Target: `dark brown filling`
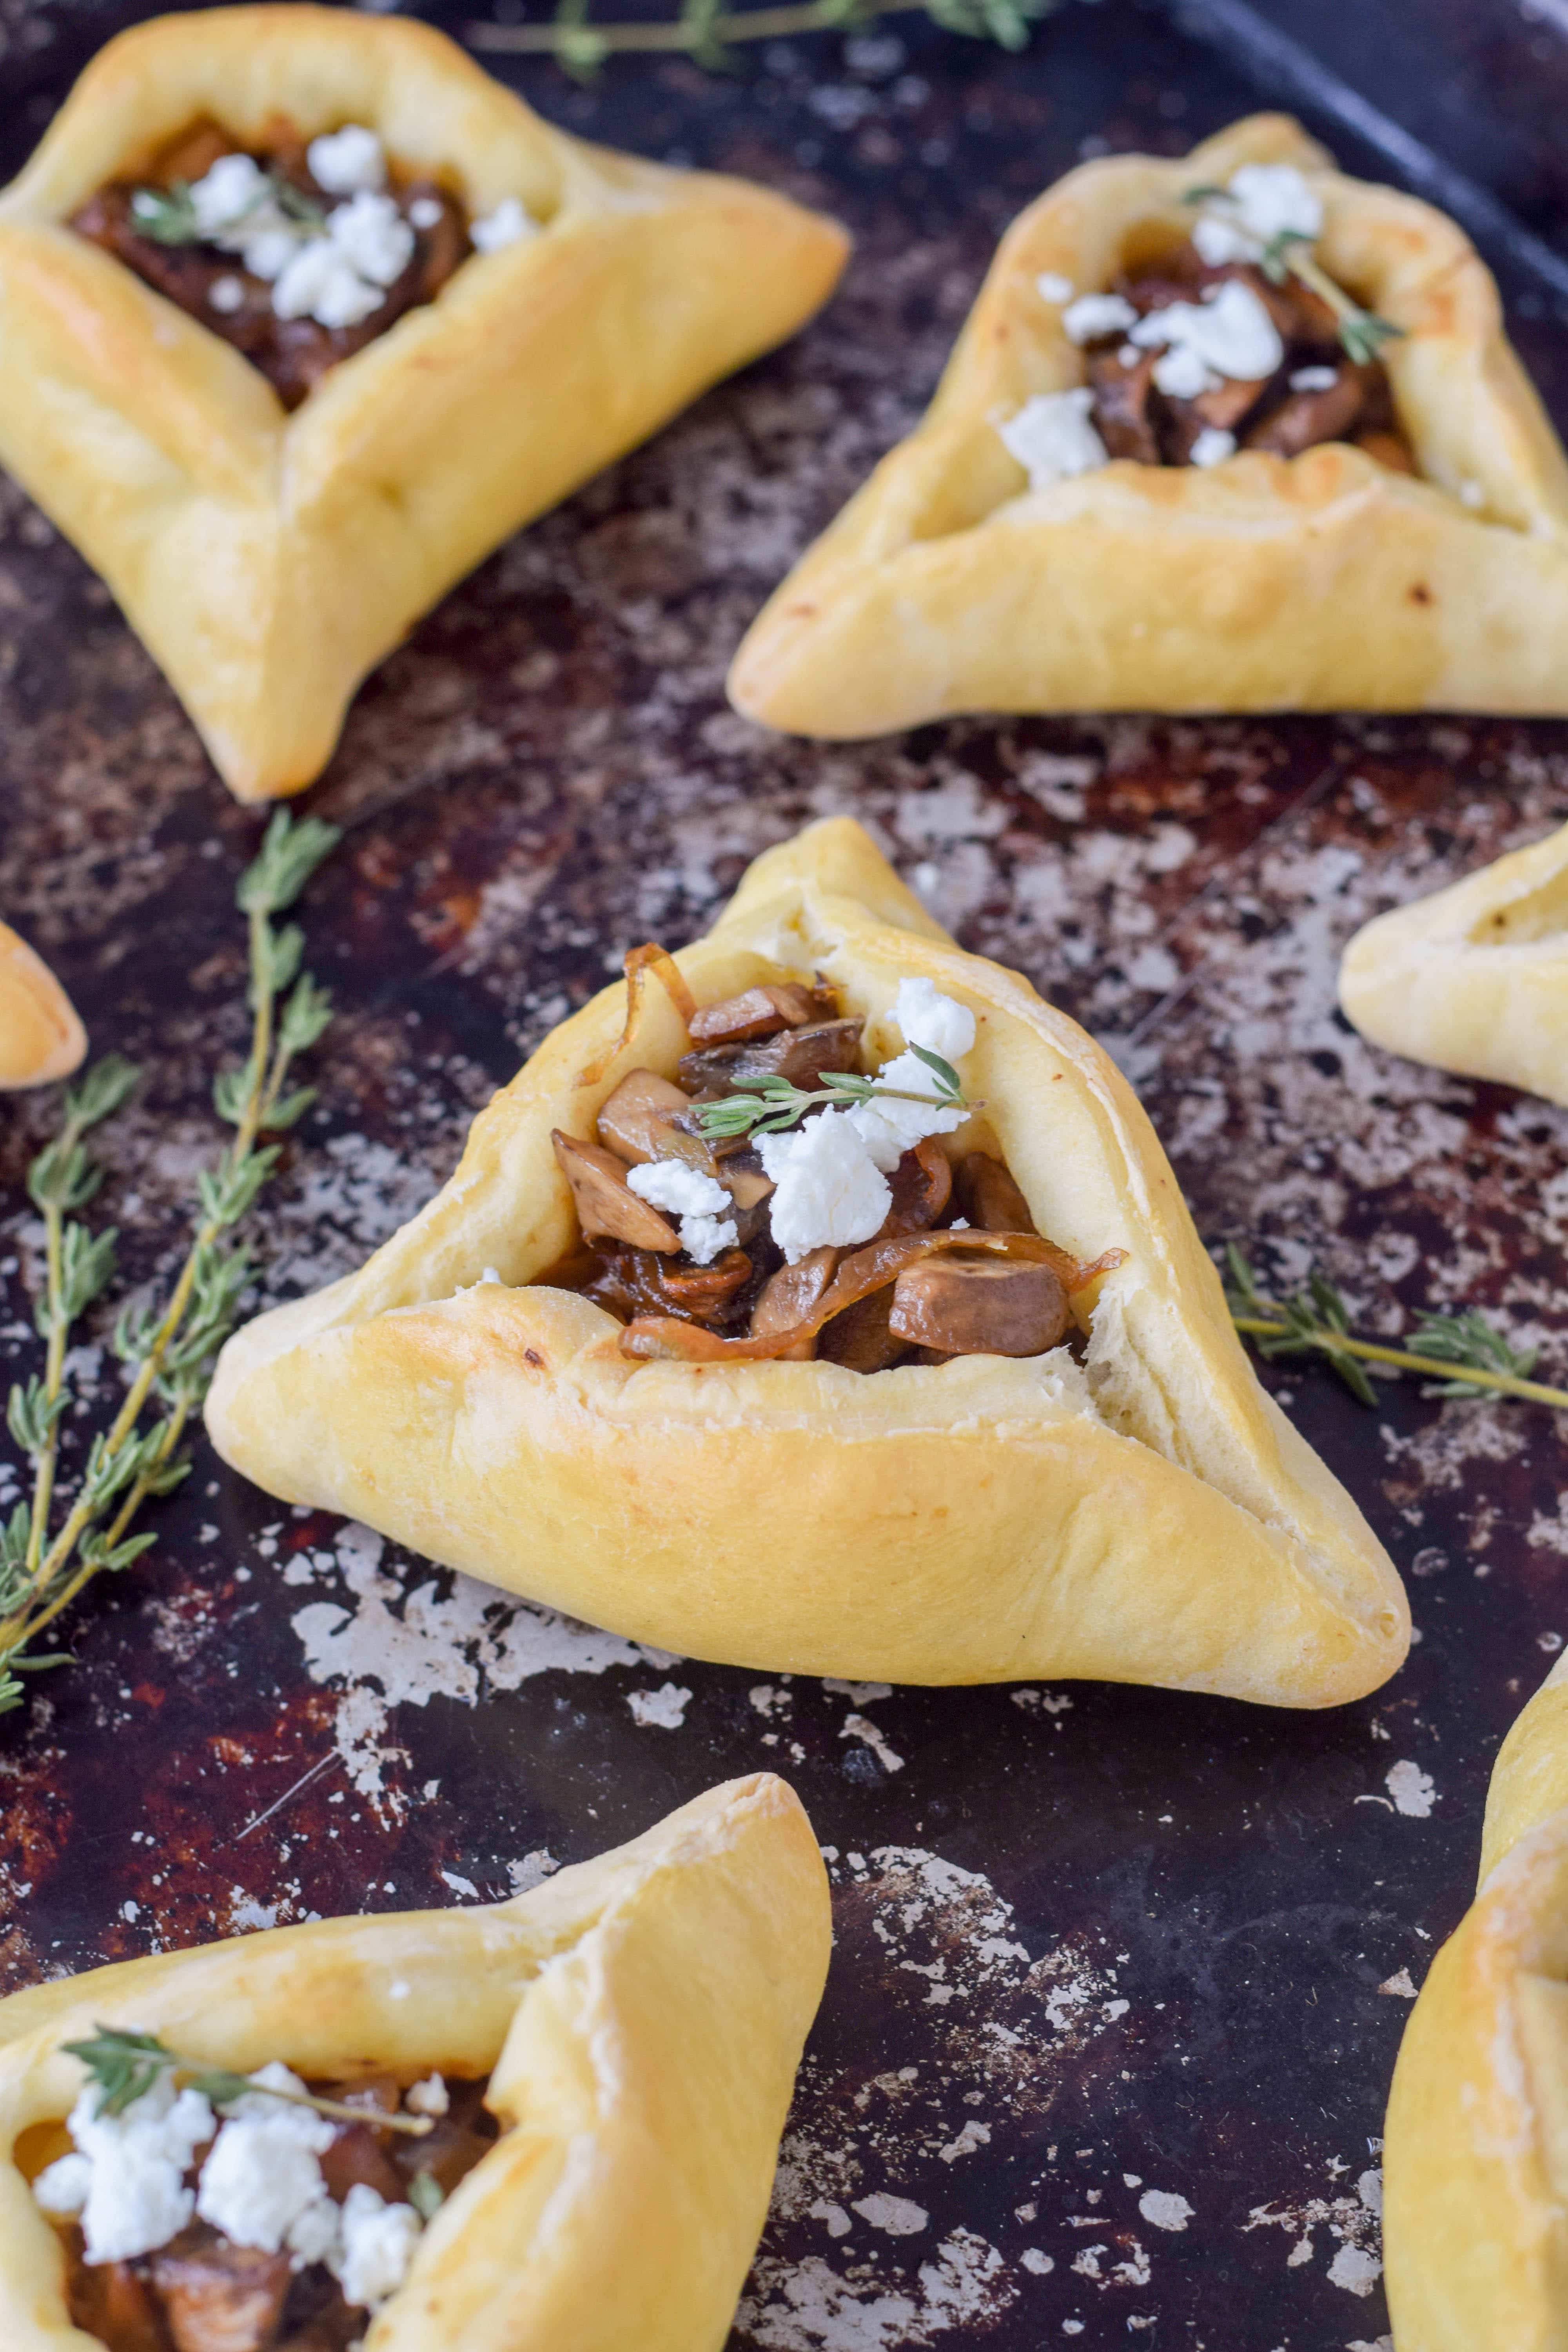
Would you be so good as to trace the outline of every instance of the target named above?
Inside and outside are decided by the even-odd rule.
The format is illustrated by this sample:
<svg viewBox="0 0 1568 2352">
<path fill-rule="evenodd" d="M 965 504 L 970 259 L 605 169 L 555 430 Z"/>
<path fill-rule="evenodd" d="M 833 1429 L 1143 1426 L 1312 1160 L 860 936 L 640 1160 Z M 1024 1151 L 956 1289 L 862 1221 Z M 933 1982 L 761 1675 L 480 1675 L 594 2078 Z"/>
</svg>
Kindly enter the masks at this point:
<svg viewBox="0 0 1568 2352">
<path fill-rule="evenodd" d="M 289 2255 L 237 2246 L 198 2220 L 163 2247 L 136 2260 L 89 2265 L 79 2226 L 66 2226 L 68 2308 L 73 2324 L 113 2352 L 344 2352 L 364 2334 L 366 2314 L 347 2303 L 338 2281 L 322 2263 L 295 2270 Z M 357 2182 L 373 2187 L 388 2203 L 406 2202 L 416 2176 L 428 2174 L 446 2198 L 481 2159 L 498 2137 L 499 2125 L 482 2104 L 489 2079 L 445 2078 L 450 2105 L 427 2136 L 414 2137 L 365 2125 L 342 2125 L 320 2161 L 329 2191 L 340 2204 Z M 310 2083 L 314 2093 L 389 2114 L 397 2111 L 403 2091 L 394 2077 Z M 193 2187 L 207 2150 L 198 2150 L 187 2180 Z"/>
<path fill-rule="evenodd" d="M 376 309 L 353 326 L 329 329 L 310 317 L 282 320 L 274 312 L 271 283 L 245 271 L 241 257 L 209 243 L 166 245 L 140 231 L 132 215 L 132 199 L 141 189 L 168 190 L 200 179 L 222 155 L 243 152 L 310 201 L 329 210 L 342 200 L 321 189 L 308 168 L 307 145 L 291 123 L 279 120 L 260 144 L 247 148 L 212 123 L 199 126 L 163 152 L 143 176 L 107 183 L 72 216 L 71 227 L 114 256 L 144 281 L 242 352 L 270 382 L 286 409 L 296 409 L 328 370 L 363 348 L 412 309 L 434 299 L 472 250 L 464 211 L 452 196 L 431 181 L 415 180 L 388 188 L 414 233 L 414 254 Z M 237 280 L 243 292 L 237 309 L 220 310 L 211 302 L 212 288 L 222 279 Z M 432 226 L 419 226 L 410 216 L 412 206 L 438 204 L 441 216 Z"/>
<path fill-rule="evenodd" d="M 773 1236 L 767 1202 L 773 1189 L 752 1143 L 705 1139 L 693 1110 L 776 1074 L 810 1091 L 827 1075 L 858 1069 L 862 1023 L 843 1017 L 832 991 L 789 982 L 697 1008 L 689 1023 L 694 1047 L 679 1064 L 679 1084 L 645 1068 L 628 1074 L 603 1104 L 593 1145 L 555 1131 L 556 1157 L 572 1188 L 582 1235 L 577 1246 L 538 1281 L 585 1294 L 624 1325 L 626 1349 L 713 1360 L 731 1351 L 746 1360 L 823 1358 L 863 1373 L 967 1354 L 1036 1356 L 1059 1344 L 1071 1324 L 1068 1295 L 1091 1275 L 1038 1236 L 1021 1191 L 998 1158 L 975 1150 L 952 1164 L 934 1137 L 907 1151 L 889 1179 L 892 1202 L 879 1233 L 856 1248 L 819 1247 L 791 1266 Z M 680 1248 L 679 1222 L 641 1199 L 626 1183 L 631 1167 L 654 1160 L 682 1161 L 728 1191 L 738 1239 L 709 1265 L 699 1265 Z M 952 1227 L 960 1218 L 977 1232 L 972 1246 Z"/>
<path fill-rule="evenodd" d="M 1249 381 L 1226 381 L 1187 400 L 1160 391 L 1153 375 L 1163 352 L 1130 344 L 1124 329 L 1086 345 L 1094 423 L 1111 457 L 1164 466 L 1188 466 L 1200 434 L 1213 427 L 1233 434 L 1239 446 L 1292 457 L 1322 442 L 1352 442 L 1389 469 L 1413 474 L 1419 470 L 1397 420 L 1386 371 L 1377 360 L 1362 365 L 1349 360 L 1339 337 L 1339 320 L 1317 293 L 1292 277 L 1277 285 L 1255 264 L 1206 265 L 1191 243 L 1183 243 L 1153 267 L 1118 278 L 1113 288 L 1143 317 L 1177 302 L 1191 303 L 1229 279 L 1246 283 L 1268 310 L 1285 346 L 1282 362 L 1269 377 Z M 1331 382 L 1295 390 L 1289 379 L 1306 369 L 1331 372 Z"/>
</svg>

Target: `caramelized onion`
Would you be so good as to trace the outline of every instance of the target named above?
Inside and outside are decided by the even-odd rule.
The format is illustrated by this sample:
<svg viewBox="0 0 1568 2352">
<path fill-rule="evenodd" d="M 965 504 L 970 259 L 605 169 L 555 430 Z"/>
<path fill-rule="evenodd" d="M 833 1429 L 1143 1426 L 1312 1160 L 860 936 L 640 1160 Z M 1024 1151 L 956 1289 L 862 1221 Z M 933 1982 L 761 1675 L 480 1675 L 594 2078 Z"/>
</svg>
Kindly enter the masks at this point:
<svg viewBox="0 0 1568 2352">
<path fill-rule="evenodd" d="M 832 1318 L 895 1280 L 905 1268 L 944 1250 L 960 1249 L 1047 1264 L 1056 1272 L 1069 1297 L 1123 1261 L 1127 1253 L 1116 1249 L 1084 1265 L 1039 1235 L 949 1229 L 882 1239 L 846 1257 L 815 1308 L 794 1326 L 748 1339 L 726 1339 L 707 1328 L 665 1318 L 641 1316 L 623 1328 L 618 1343 L 622 1352 L 637 1358 L 706 1362 L 770 1360 L 784 1355 L 797 1343 L 814 1338 Z"/>
<path fill-rule="evenodd" d="M 628 950 L 623 962 L 627 992 L 626 1011 L 622 1032 L 616 1043 L 576 1075 L 575 1087 L 584 1087 L 598 1084 L 620 1053 L 629 1045 L 635 1031 L 648 972 L 656 971 L 688 1029 L 698 1009 L 694 997 L 669 952 L 654 941 Z"/>
</svg>

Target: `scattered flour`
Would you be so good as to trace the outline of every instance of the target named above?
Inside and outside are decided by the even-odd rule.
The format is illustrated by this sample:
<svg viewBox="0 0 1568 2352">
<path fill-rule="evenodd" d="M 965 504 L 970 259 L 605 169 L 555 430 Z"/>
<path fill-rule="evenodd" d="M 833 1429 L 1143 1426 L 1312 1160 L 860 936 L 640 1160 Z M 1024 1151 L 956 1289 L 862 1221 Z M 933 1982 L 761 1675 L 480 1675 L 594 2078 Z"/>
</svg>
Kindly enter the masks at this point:
<svg viewBox="0 0 1568 2352">
<path fill-rule="evenodd" d="M 1408 1818 L 1423 1820 L 1429 1818 L 1437 1797 L 1433 1779 L 1412 1761 L 1401 1760 L 1392 1766 L 1385 1777 L 1384 1784 L 1398 1813 Z"/>
</svg>

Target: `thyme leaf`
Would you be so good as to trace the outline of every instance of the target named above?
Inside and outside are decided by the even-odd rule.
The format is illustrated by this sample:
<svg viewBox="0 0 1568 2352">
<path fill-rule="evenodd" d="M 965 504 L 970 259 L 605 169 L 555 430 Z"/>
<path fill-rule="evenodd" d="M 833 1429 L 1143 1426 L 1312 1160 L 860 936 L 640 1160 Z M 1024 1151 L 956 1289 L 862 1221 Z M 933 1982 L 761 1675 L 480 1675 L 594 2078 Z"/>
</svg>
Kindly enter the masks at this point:
<svg viewBox="0 0 1568 2352">
<path fill-rule="evenodd" d="M 531 26 L 474 22 L 463 28 L 468 45 L 479 51 L 548 54 L 574 78 L 590 80 L 612 54 L 682 52 L 710 71 L 730 70 L 738 46 L 825 31 L 850 31 L 886 16 L 923 10 L 942 29 L 967 37 L 991 40 L 1013 53 L 1026 48 L 1033 25 L 1054 11 L 1060 0 L 785 0 L 785 4 L 749 9 L 726 8 L 721 0 L 683 0 L 674 21 L 593 24 L 587 16 L 588 0 L 559 0 L 552 22 Z"/>
<path fill-rule="evenodd" d="M 973 1107 L 964 1100 L 959 1074 L 941 1055 L 915 1045 L 910 1049 L 931 1070 L 939 1091 L 934 1095 L 883 1086 L 873 1078 L 855 1073 L 825 1074 L 821 1087 L 803 1090 L 781 1075 L 762 1076 L 752 1087 L 718 1100 L 697 1104 L 693 1113 L 699 1131 L 709 1139 L 731 1139 L 787 1130 L 814 1110 L 849 1108 L 881 1098 L 910 1101 L 968 1112 Z"/>
<path fill-rule="evenodd" d="M 1315 1351 L 1323 1354 L 1360 1402 L 1374 1404 L 1377 1397 L 1363 1366 L 1372 1362 L 1415 1373 L 1437 1383 L 1436 1394 L 1472 1397 L 1500 1393 L 1568 1409 L 1568 1391 L 1530 1379 L 1539 1351 L 1520 1351 L 1474 1307 L 1452 1315 L 1428 1311 L 1416 1325 L 1408 1348 L 1359 1339 L 1351 1334 L 1349 1312 L 1340 1293 L 1321 1275 L 1311 1274 L 1305 1291 L 1278 1301 L 1263 1294 L 1255 1268 L 1234 1243 L 1226 1247 L 1226 1302 L 1237 1329 L 1252 1339 L 1259 1354 L 1268 1360 Z"/>
<path fill-rule="evenodd" d="M 177 2088 L 195 2089 L 217 2107 L 234 2105 L 246 2097 L 262 2096 L 309 2108 L 327 2117 L 423 2137 L 434 2127 L 429 2118 L 388 2114 L 379 2109 L 256 2084 L 247 2075 L 228 2069 L 207 2067 L 170 2051 L 154 2034 L 100 2024 L 91 2038 L 62 2044 L 67 2053 L 80 2059 L 97 2095 L 94 2113 L 101 2116 L 119 2116 L 168 2075 Z"/>
<path fill-rule="evenodd" d="M 131 213 L 136 230 L 154 242 L 173 247 L 216 242 L 212 232 L 199 218 L 189 182 L 176 179 L 167 188 L 140 187 L 131 197 Z M 248 204 L 222 225 L 226 235 L 268 205 L 307 234 L 317 236 L 326 233 L 326 215 L 322 208 L 279 173 L 268 173 Z"/>
</svg>

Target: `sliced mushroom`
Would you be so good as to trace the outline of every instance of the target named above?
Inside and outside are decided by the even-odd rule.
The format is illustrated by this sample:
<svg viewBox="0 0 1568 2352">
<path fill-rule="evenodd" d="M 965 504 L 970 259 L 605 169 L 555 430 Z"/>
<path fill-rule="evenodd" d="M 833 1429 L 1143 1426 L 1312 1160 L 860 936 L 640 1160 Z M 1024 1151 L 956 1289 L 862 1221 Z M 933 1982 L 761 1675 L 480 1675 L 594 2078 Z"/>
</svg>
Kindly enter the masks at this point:
<svg viewBox="0 0 1568 2352">
<path fill-rule="evenodd" d="M 837 1248 L 828 1245 L 809 1252 L 795 1265 L 780 1266 L 766 1281 L 757 1301 L 751 1322 L 751 1337 L 763 1339 L 779 1331 L 792 1329 L 809 1319 L 833 1279 L 840 1254 Z M 809 1360 L 817 1353 L 816 1337 L 808 1336 L 781 1350 L 780 1360 Z"/>
<path fill-rule="evenodd" d="M 1089 356 L 1089 380 L 1094 393 L 1093 421 L 1110 457 L 1152 465 L 1160 464 L 1160 451 L 1151 411 L 1154 367 L 1158 355 L 1154 351 L 1136 352 L 1131 365 L 1123 365 L 1120 351 L 1132 347 L 1120 346 Z"/>
<path fill-rule="evenodd" d="M 605 1236 L 658 1252 L 676 1253 L 680 1247 L 678 1231 L 656 1209 L 631 1192 L 626 1181 L 626 1164 L 604 1148 L 585 1143 L 555 1129 L 551 1136 L 557 1160 L 571 1188 L 581 1228 L 584 1237 Z"/>
<path fill-rule="evenodd" d="M 700 1007 L 689 1024 L 689 1033 L 696 1046 L 757 1041 L 784 1031 L 808 1025 L 837 1014 L 837 1002 L 831 990 L 809 988 L 798 983 L 755 986 L 737 995 Z"/>
<path fill-rule="evenodd" d="M 1345 364 L 1339 369 L 1332 384 L 1289 393 L 1281 404 L 1246 435 L 1247 446 L 1290 457 L 1325 442 L 1348 438 L 1367 405 L 1368 380 L 1373 371 Z"/>
<path fill-rule="evenodd" d="M 390 2136 L 368 2124 L 341 2126 L 321 2158 L 321 2168 L 331 2197 L 342 2203 L 353 2185 L 361 2182 L 373 2188 L 387 2201 L 396 2201 L 404 2195 L 403 2187 L 385 2144 Z"/>
<path fill-rule="evenodd" d="M 902 1155 L 889 1180 L 893 1203 L 876 1238 L 922 1232 L 936 1224 L 948 1205 L 952 1188 L 952 1167 L 936 1139 L 928 1138 Z"/>
<path fill-rule="evenodd" d="M 69 2315 L 74 2326 L 114 2352 L 167 2352 L 168 2339 L 152 2288 L 128 2261 L 88 2266 L 80 2256 L 80 2231 L 73 2231 L 75 2252 L 68 2273 L 68 2294 Z"/>
<path fill-rule="evenodd" d="M 672 1148 L 672 1140 L 681 1145 L 700 1144 L 700 1139 L 672 1128 L 671 1121 L 690 1108 L 690 1098 L 680 1087 L 650 1068 L 637 1068 L 622 1079 L 601 1107 L 597 1119 L 598 1140 L 626 1162 L 638 1164 L 663 1158 L 691 1158 L 689 1151 Z"/>
<path fill-rule="evenodd" d="M 149 2260 L 151 2279 L 161 2297 L 175 2352 L 265 2352 L 273 2344 L 292 2275 L 289 2255 L 236 2245 L 210 2231 L 203 2244 L 199 2226 L 188 2230 Z"/>
<path fill-rule="evenodd" d="M 1037 1231 L 1023 1192 L 1002 1160 L 980 1150 L 964 1155 L 954 1169 L 954 1186 L 959 1211 L 971 1225 L 987 1231 L 1032 1234 Z"/>
<path fill-rule="evenodd" d="M 786 1031 L 753 1043 L 711 1046 L 686 1055 L 678 1065 L 681 1081 L 696 1097 L 711 1098 L 742 1089 L 763 1076 L 778 1075 L 802 1088 L 817 1087 L 824 1074 L 847 1072 L 856 1069 L 863 1023 L 847 1018 Z"/>
<path fill-rule="evenodd" d="M 724 1309 L 752 1276 L 752 1261 L 744 1250 L 732 1246 L 706 1266 L 692 1265 L 666 1265 L 655 1258 L 648 1266 L 655 1286 L 667 1303 L 667 1310 L 707 1324 L 724 1320 Z"/>
<path fill-rule="evenodd" d="M 1058 1344 L 1069 1320 L 1066 1292 L 1054 1269 L 1042 1263 L 1000 1261 L 955 1254 L 925 1260 L 900 1274 L 894 1286 L 889 1322 L 889 1334 L 907 1342 L 949 1354 L 991 1354 L 1011 1358 L 1033 1357 Z"/>
<path fill-rule="evenodd" d="M 837 1314 L 821 1328 L 816 1344 L 819 1357 L 858 1372 L 868 1374 L 894 1367 L 909 1353 L 909 1342 L 889 1326 L 895 1289 L 890 1285 L 874 1292 Z"/>
</svg>

